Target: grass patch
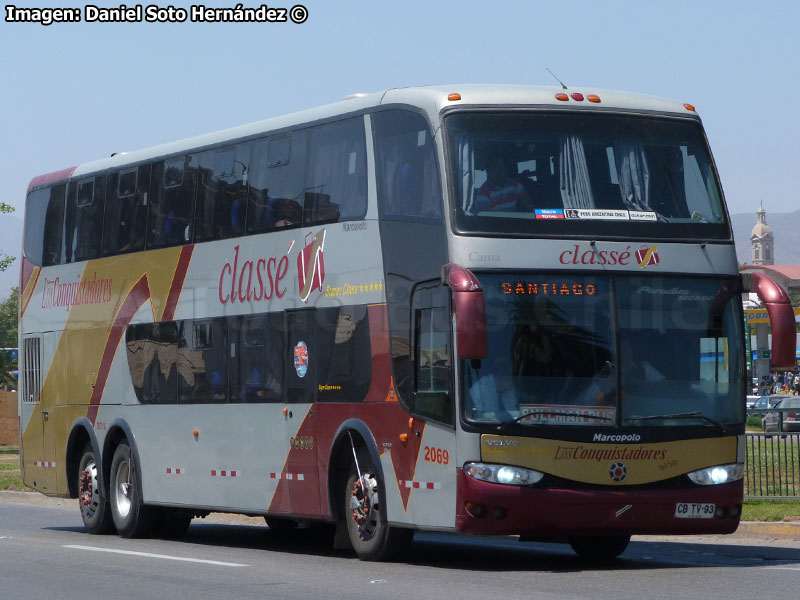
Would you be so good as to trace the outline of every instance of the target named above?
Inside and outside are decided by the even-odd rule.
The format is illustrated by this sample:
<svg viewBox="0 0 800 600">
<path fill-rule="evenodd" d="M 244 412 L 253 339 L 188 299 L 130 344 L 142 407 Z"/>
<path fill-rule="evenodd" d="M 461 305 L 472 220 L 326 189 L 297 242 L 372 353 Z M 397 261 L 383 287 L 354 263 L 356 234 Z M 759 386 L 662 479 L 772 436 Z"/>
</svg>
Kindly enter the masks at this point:
<svg viewBox="0 0 800 600">
<path fill-rule="evenodd" d="M 794 500 L 745 500 L 742 511 L 742 521 L 766 521 L 770 522 L 793 521 L 800 521 L 800 501 Z"/>
<path fill-rule="evenodd" d="M 5 491 L 34 491 L 24 485 L 19 467 L 19 457 L 17 453 L 4 452 L 0 451 L 0 490 Z"/>
<path fill-rule="evenodd" d="M 746 432 L 756 432 L 760 433 L 763 432 L 761 416 L 759 415 L 753 415 L 747 416 L 746 423 Z"/>
</svg>

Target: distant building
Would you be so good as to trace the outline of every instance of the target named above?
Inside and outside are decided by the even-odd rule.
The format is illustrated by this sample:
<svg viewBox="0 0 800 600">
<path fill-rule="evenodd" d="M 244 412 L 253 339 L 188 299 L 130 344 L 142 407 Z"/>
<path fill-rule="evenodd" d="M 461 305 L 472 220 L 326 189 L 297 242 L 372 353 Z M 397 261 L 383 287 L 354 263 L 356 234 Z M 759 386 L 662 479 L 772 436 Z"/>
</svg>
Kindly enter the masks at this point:
<svg viewBox="0 0 800 600">
<path fill-rule="evenodd" d="M 765 265 L 774 265 L 774 237 L 771 227 L 767 225 L 765 216 L 766 212 L 762 204 L 757 213 L 757 222 L 752 230 L 750 238 L 752 249 L 752 265 L 756 266 Z"/>
</svg>

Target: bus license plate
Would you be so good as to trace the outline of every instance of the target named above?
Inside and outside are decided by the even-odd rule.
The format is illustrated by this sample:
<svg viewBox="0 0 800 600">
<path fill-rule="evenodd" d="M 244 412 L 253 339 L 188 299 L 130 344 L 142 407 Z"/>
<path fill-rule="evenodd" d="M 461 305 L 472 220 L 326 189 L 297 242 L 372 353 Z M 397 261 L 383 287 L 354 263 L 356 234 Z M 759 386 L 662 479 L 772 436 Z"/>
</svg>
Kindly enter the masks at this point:
<svg viewBox="0 0 800 600">
<path fill-rule="evenodd" d="M 706 519 L 714 518 L 715 508 L 715 504 L 711 503 L 679 503 L 676 504 L 675 514 L 675 518 Z"/>
</svg>

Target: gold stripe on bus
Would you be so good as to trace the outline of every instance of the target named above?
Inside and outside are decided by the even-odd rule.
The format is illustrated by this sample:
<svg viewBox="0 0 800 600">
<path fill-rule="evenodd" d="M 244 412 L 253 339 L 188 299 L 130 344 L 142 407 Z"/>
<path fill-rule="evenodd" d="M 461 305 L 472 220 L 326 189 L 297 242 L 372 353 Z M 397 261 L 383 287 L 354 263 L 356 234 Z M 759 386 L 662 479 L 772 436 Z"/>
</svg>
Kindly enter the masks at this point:
<svg viewBox="0 0 800 600">
<path fill-rule="evenodd" d="M 19 300 L 20 314 L 20 318 L 22 317 L 32 297 L 39 279 L 42 269 L 41 267 L 34 267 L 28 280 L 24 288 L 21 292 Z"/>
<path fill-rule="evenodd" d="M 623 444 L 571 442 L 545 439 L 492 435 L 481 435 L 481 454 L 483 462 L 522 466 L 577 482 L 604 485 L 639 485 L 660 481 L 706 467 L 737 462 L 737 437 L 730 437 L 686 440 L 656 443 L 627 443 Z"/>
<path fill-rule="evenodd" d="M 59 297 L 57 289 L 53 291 L 53 303 L 45 298 L 43 311 L 68 311 L 64 328 L 48 371 L 43 377 L 40 399 L 23 433 L 23 445 L 30 447 L 42 443 L 41 411 L 60 406 L 79 405 L 81 415 L 86 416 L 107 342 L 117 314 L 131 288 L 143 275 L 147 275 L 150 292 L 150 302 L 153 315 L 162 315 L 182 249 L 182 247 L 151 251 L 153 255 L 145 257 L 140 253 L 89 261 L 75 287 L 76 295 L 72 297 L 70 307 L 63 306 L 64 290 Z M 56 464 L 65 464 L 68 427 L 57 427 L 55 432 Z M 66 493 L 66 482 L 58 480 L 59 493 Z M 71 284 L 59 280 L 61 286 Z"/>
</svg>

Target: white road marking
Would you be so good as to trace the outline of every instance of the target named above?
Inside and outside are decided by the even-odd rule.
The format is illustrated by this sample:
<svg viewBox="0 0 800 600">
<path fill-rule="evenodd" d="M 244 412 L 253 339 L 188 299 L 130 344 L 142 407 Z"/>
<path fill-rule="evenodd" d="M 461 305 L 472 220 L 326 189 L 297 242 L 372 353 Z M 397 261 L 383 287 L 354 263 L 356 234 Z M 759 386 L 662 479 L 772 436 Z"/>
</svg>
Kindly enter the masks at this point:
<svg viewBox="0 0 800 600">
<path fill-rule="evenodd" d="M 251 565 L 210 560 L 181 557 L 167 555 L 114 549 L 97 547 L 78 545 L 65 545 L 61 547 L 72 549 L 128 555 L 178 561 L 199 563 L 231 567 L 247 567 Z"/>
<path fill-rule="evenodd" d="M 768 569 L 789 570 L 796 571 L 800 571 L 800 567 L 785 567 L 775 566 L 765 567 Z"/>
</svg>

